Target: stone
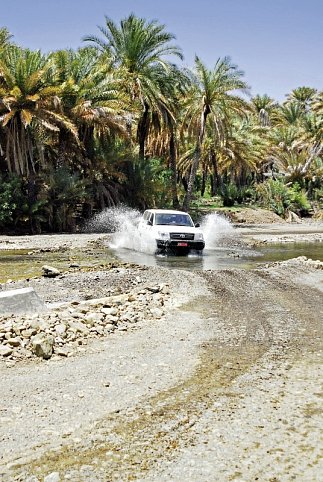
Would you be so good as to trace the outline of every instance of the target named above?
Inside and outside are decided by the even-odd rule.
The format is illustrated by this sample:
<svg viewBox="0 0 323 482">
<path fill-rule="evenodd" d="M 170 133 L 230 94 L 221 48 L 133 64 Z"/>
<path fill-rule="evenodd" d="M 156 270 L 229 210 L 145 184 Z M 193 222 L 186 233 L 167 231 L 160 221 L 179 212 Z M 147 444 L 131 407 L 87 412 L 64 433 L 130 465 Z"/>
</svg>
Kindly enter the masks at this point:
<svg viewBox="0 0 323 482">
<path fill-rule="evenodd" d="M 8 344 L 9 344 L 14 347 L 19 347 L 21 344 L 21 339 L 17 337 L 15 338 L 9 338 L 8 340 Z"/>
<path fill-rule="evenodd" d="M 59 472 L 53 472 L 48 475 L 44 477 L 44 482 L 60 482 L 61 478 L 60 477 Z"/>
<path fill-rule="evenodd" d="M 55 354 L 60 356 L 67 357 L 71 352 L 66 346 L 58 347 L 55 346 L 55 351 L 54 349 Z"/>
<path fill-rule="evenodd" d="M 161 318 L 163 314 L 163 311 L 161 309 L 157 308 L 152 308 L 151 310 L 150 308 L 150 313 L 156 317 L 159 318 Z"/>
<path fill-rule="evenodd" d="M 147 287 L 147 290 L 153 293 L 158 293 L 160 291 L 160 287 L 158 286 L 154 286 L 150 287 Z"/>
<path fill-rule="evenodd" d="M 43 265 L 45 266 L 42 266 L 43 276 L 46 277 L 56 277 L 60 275 L 61 273 L 59 270 L 53 267 L 47 265 Z"/>
<path fill-rule="evenodd" d="M 55 330 L 58 336 L 59 335 L 61 337 L 65 335 L 66 333 L 66 325 L 62 324 L 59 324 L 55 326 Z"/>
<path fill-rule="evenodd" d="M 9 346 L 5 345 L 0 345 L 0 356 L 2 356 L 6 357 L 12 354 L 13 350 Z"/>
<path fill-rule="evenodd" d="M 85 316 L 83 321 L 88 324 L 92 325 L 96 323 L 100 323 L 103 319 L 104 318 L 104 314 L 102 313 L 93 312 L 86 315 Z"/>
<path fill-rule="evenodd" d="M 54 338 L 50 335 L 46 335 L 42 333 L 40 333 L 36 335 L 31 339 L 32 350 L 35 355 L 44 359 L 50 359 L 53 353 Z"/>
<path fill-rule="evenodd" d="M 42 312 L 46 310 L 46 306 L 38 296 L 34 290 L 35 289 L 31 288 L 26 288 L 10 290 L 2 291 L 0 293 L 0 314 L 10 314 L 29 313 Z"/>
<path fill-rule="evenodd" d="M 118 314 L 118 310 L 117 309 L 113 307 L 109 308 L 105 308 L 105 307 L 101 309 L 101 312 L 105 314 L 106 315 L 110 315 L 114 316 Z"/>
</svg>

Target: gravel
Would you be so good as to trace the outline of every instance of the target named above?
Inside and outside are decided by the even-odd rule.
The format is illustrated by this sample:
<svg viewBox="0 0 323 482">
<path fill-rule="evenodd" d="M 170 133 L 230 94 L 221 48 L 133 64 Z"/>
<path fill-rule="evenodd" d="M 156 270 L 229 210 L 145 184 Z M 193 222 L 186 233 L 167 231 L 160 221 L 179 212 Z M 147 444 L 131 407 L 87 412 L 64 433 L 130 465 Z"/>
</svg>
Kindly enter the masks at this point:
<svg viewBox="0 0 323 482">
<path fill-rule="evenodd" d="M 320 481 L 322 472 L 320 453 L 321 370 L 323 305 L 322 301 L 323 265 L 302 258 L 288 262 L 270 264 L 261 269 L 247 271 L 235 269 L 195 272 L 128 266 L 90 272 L 69 273 L 60 278 L 30 280 L 35 290 L 59 311 L 58 302 L 79 303 L 93 297 L 132 295 L 163 284 L 170 288 L 161 308 L 152 298 L 159 294 L 150 290 L 151 316 L 141 316 L 137 323 L 129 323 L 126 331 L 120 330 L 75 344 L 72 356 L 57 355 L 45 360 L 35 356 L 10 360 L 10 355 L 3 356 L 0 365 L 1 387 L 0 416 L 0 478 L 4 481 L 115 481 L 119 480 L 166 481 L 176 480 L 205 481 Z M 27 282 L 16 282 L 11 287 L 20 287 Z M 49 238 L 45 238 L 38 246 L 46 246 Z M 55 329 L 63 330 L 61 321 Z M 110 311 L 103 316 L 114 316 Z"/>
</svg>

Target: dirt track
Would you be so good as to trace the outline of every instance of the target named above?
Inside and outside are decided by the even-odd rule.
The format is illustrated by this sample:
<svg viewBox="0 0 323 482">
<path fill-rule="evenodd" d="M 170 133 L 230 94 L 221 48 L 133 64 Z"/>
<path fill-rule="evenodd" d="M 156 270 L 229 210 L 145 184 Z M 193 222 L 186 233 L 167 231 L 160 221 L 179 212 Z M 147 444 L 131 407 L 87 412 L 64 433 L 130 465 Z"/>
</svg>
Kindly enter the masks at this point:
<svg viewBox="0 0 323 482">
<path fill-rule="evenodd" d="M 322 344 L 320 338 L 323 316 L 322 288 L 323 271 L 302 262 L 286 262 L 266 269 L 247 271 L 235 269 L 192 273 L 151 268 L 145 271 L 143 282 L 159 280 L 170 284 L 174 305 L 165 319 L 138 326 L 133 331 L 115 334 L 102 342 L 94 341 L 82 355 L 67 359 L 7 367 L 1 364 L 0 441 L 0 477 L 5 481 L 17 480 L 34 482 L 52 474 L 52 480 L 66 480 L 79 481 L 156 480 L 160 481 L 185 480 L 200 482 L 215 481 L 320 481 L 322 473 L 322 462 L 320 458 L 321 400 L 320 373 Z M 121 286 L 134 275 L 131 270 L 120 273 Z M 96 280 L 98 290 L 108 285 L 107 277 Z"/>
</svg>

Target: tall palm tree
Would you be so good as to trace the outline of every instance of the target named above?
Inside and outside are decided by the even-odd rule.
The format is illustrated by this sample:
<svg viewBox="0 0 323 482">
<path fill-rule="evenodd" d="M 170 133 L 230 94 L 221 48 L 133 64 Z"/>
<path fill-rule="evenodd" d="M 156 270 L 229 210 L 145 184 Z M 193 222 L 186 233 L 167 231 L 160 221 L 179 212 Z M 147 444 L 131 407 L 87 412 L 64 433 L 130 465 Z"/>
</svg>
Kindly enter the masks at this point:
<svg viewBox="0 0 323 482">
<path fill-rule="evenodd" d="M 297 88 L 293 90 L 292 91 L 287 97 L 288 102 L 293 102 L 300 106 L 300 107 L 304 113 L 309 111 L 310 107 L 311 104 L 317 92 L 317 90 L 313 88 L 304 86 Z"/>
<path fill-rule="evenodd" d="M 149 22 L 132 14 L 120 22 L 120 26 L 107 17 L 105 27 L 98 27 L 103 35 L 103 39 L 93 35 L 87 36 L 83 39 L 95 45 L 99 51 L 111 58 L 114 66 L 122 69 L 124 73 L 124 80 L 133 108 L 137 108 L 140 113 L 137 129 L 137 138 L 139 145 L 139 156 L 144 159 L 145 153 L 145 146 L 151 123 L 151 114 L 163 115 L 164 110 L 170 110 L 169 101 L 165 94 L 164 84 L 166 75 L 172 67 L 168 56 L 176 56 L 182 59 L 181 50 L 170 42 L 174 39 L 174 35 L 165 31 L 165 26 L 154 21 Z"/>
<path fill-rule="evenodd" d="M 255 109 L 256 113 L 257 113 L 259 122 L 262 127 L 269 127 L 272 122 L 271 118 L 273 114 L 277 109 L 278 103 L 276 102 L 266 94 L 264 95 L 257 95 L 251 99 L 251 103 Z"/>
<path fill-rule="evenodd" d="M 225 131 L 232 113 L 240 114 L 241 115 L 250 108 L 247 102 L 235 94 L 236 91 L 246 91 L 247 85 L 242 79 L 243 73 L 231 61 L 228 57 L 221 59 L 219 58 L 213 70 L 208 70 L 197 56 L 195 62 L 196 73 L 193 85 L 188 94 L 184 108 L 184 118 L 183 125 L 195 139 L 195 149 L 186 193 L 183 204 L 183 209 L 188 210 L 191 200 L 195 180 L 200 161 L 207 123 L 210 123 L 214 135 L 221 143 L 225 137 Z"/>
<path fill-rule="evenodd" d="M 96 137 L 119 134 L 125 136 L 125 112 L 126 104 L 125 95 L 119 82 L 114 77 L 109 65 L 101 61 L 95 49 L 91 48 L 82 48 L 77 51 L 69 50 L 56 51 L 53 55 L 53 59 L 60 87 L 61 106 L 63 114 L 71 119 L 77 128 L 80 144 L 76 150 L 69 129 L 61 129 L 60 132 L 58 161 L 60 165 L 66 164 L 67 160 L 84 153 L 88 158 L 93 160 Z"/>
<path fill-rule="evenodd" d="M 5 59 L 0 60 L 0 123 L 5 133 L 5 145 L 2 146 L 9 171 L 13 171 L 27 177 L 31 171 L 35 173 L 37 165 L 44 162 L 43 152 L 40 139 L 42 131 L 53 133 L 58 132 L 62 125 L 77 135 L 76 130 L 72 123 L 57 109 L 59 89 L 54 82 L 52 64 L 48 56 L 44 55 L 39 51 L 34 51 L 12 47 L 6 52 Z"/>
</svg>

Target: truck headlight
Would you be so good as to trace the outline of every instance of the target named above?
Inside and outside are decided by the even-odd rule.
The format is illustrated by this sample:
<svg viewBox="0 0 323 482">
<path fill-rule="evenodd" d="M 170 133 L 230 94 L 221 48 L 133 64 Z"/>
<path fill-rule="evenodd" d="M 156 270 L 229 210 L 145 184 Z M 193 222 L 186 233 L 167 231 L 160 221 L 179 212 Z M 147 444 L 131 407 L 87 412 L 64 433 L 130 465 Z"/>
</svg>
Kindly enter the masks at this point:
<svg viewBox="0 0 323 482">
<path fill-rule="evenodd" d="M 202 241 L 204 240 L 203 235 L 203 233 L 196 233 L 195 236 L 195 240 Z"/>
<path fill-rule="evenodd" d="M 163 240 L 168 240 L 170 237 L 169 232 L 158 231 L 158 237 Z"/>
</svg>

